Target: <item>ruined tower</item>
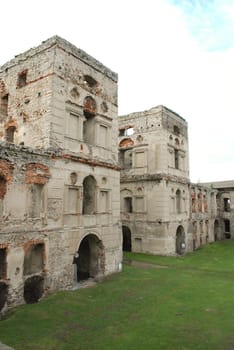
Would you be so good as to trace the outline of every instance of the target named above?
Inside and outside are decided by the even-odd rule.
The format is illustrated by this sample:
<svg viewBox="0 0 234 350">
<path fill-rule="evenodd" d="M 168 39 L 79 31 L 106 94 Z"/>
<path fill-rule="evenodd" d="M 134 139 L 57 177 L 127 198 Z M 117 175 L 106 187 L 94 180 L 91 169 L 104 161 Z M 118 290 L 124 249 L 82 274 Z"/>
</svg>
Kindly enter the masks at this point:
<svg viewBox="0 0 234 350">
<path fill-rule="evenodd" d="M 121 168 L 121 214 L 123 237 L 123 249 L 132 251 L 166 255 L 180 254 L 192 249 L 191 236 L 188 231 L 190 211 L 189 178 L 188 141 L 187 122 L 177 114 L 164 106 L 158 106 L 147 111 L 135 113 L 119 117 L 119 156 Z"/>
<path fill-rule="evenodd" d="M 17 56 L 0 68 L 0 255 L 0 309 L 20 303 L 38 301 L 41 296 L 50 291 L 72 288 L 76 283 L 91 277 L 98 277 L 119 271 L 122 259 L 121 238 L 119 223 L 119 175 L 117 141 L 117 75 L 86 53 L 59 37 L 55 36 L 45 41 L 39 46 Z"/>
</svg>

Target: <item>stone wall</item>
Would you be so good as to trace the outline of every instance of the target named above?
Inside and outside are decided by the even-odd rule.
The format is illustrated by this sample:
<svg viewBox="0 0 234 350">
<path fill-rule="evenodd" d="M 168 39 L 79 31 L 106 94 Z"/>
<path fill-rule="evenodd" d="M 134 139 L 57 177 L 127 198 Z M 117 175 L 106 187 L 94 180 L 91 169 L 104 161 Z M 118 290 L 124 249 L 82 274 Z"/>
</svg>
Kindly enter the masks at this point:
<svg viewBox="0 0 234 350">
<path fill-rule="evenodd" d="M 0 308 L 4 311 L 7 307 L 25 302 L 29 303 L 37 301 L 43 296 L 50 292 L 61 289 L 70 289 L 87 278 L 97 278 L 120 270 L 122 258 L 122 239 L 120 229 L 120 204 L 119 173 L 117 143 L 117 75 L 88 55 L 59 37 L 53 37 L 38 47 L 30 50 L 2 66 L 0 72 L 0 218 Z"/>
</svg>

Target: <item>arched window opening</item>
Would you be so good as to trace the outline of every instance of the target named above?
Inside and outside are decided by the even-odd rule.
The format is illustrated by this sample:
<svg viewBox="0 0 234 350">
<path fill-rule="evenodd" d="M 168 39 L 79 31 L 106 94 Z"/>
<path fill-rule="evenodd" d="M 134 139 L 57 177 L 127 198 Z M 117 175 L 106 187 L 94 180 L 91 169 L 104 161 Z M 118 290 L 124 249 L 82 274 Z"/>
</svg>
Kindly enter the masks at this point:
<svg viewBox="0 0 234 350">
<path fill-rule="evenodd" d="M 103 275 L 104 271 L 105 261 L 104 248 L 102 242 L 98 238 L 98 237 L 92 234 L 87 235 L 81 242 L 78 251 L 75 255 L 73 262 L 74 263 L 76 276 L 75 277 L 76 281 L 83 281 L 88 279 L 93 278 L 99 275 Z"/>
<path fill-rule="evenodd" d="M 176 234 L 176 253 L 180 255 L 183 255 L 185 252 L 185 247 L 186 249 L 185 242 L 185 235 L 184 228 L 181 226 L 180 225 L 177 229 Z"/>
<path fill-rule="evenodd" d="M 90 88 L 94 88 L 97 84 L 97 81 L 92 77 L 88 75 L 84 75 L 84 81 Z"/>
<path fill-rule="evenodd" d="M 131 252 L 132 250 L 132 249 L 131 232 L 129 228 L 126 226 L 122 226 L 123 241 L 122 245 L 123 251 L 127 251 Z"/>
<path fill-rule="evenodd" d="M 6 141 L 9 142 L 14 143 L 14 137 L 16 129 L 16 127 L 15 126 L 11 126 L 7 128 L 6 131 Z"/>
<path fill-rule="evenodd" d="M 181 191 L 178 189 L 176 192 L 176 211 L 177 213 L 181 213 Z"/>
<path fill-rule="evenodd" d="M 83 182 L 83 209 L 82 211 L 83 215 L 91 215 L 95 213 L 96 209 L 96 181 L 94 177 L 90 175 L 86 177 Z"/>
<path fill-rule="evenodd" d="M 96 115 L 96 103 L 94 99 L 90 96 L 87 96 L 84 101 L 83 110 L 84 115 L 87 119 L 92 118 Z"/>
</svg>

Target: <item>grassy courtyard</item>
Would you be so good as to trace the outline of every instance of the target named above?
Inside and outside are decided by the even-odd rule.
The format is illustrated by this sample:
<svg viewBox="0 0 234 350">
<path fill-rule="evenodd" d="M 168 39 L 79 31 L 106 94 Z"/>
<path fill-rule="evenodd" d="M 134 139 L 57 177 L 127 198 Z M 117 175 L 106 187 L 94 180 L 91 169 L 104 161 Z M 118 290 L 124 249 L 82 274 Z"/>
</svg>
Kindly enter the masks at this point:
<svg viewBox="0 0 234 350">
<path fill-rule="evenodd" d="M 208 245 L 199 250 L 184 257 L 157 257 L 148 255 L 128 253 L 124 256 L 128 263 L 124 265 L 123 272 L 109 277 L 103 282 L 93 287 L 75 291 L 61 292 L 52 295 L 33 305 L 24 305 L 11 312 L 8 317 L 0 321 L 0 341 L 11 346 L 15 349 L 30 350 L 60 350 L 64 349 L 85 350 L 140 350 L 144 349 L 161 350 L 210 349 L 229 350 L 234 349 L 234 241 L 225 241 Z"/>
</svg>

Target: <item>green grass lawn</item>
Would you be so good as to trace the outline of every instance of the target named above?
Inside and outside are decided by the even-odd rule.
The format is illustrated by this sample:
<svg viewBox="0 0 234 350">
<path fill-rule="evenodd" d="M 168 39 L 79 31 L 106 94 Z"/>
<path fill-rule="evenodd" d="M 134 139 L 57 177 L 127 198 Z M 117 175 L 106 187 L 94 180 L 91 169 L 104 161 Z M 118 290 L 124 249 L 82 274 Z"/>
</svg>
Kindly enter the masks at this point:
<svg viewBox="0 0 234 350">
<path fill-rule="evenodd" d="M 156 350 L 160 349 L 175 350 L 196 349 L 229 350 L 234 349 L 234 241 L 225 241 L 208 245 L 194 253 L 190 253 L 184 257 L 162 257 L 131 253 L 125 254 L 125 259 L 149 263 L 144 265 L 139 263 L 130 265 L 124 265 L 123 272 L 109 277 L 103 282 L 93 287 L 75 291 L 59 292 L 48 297 L 36 304 L 18 307 L 0 322 L 0 340 L 16 349 L 45 350 L 73 349 L 78 350 L 101 350 L 106 349 L 117 350 Z"/>
</svg>

